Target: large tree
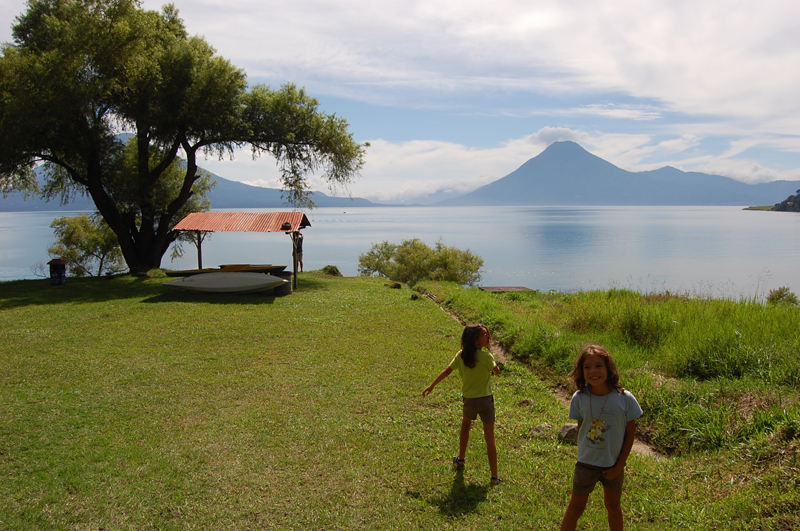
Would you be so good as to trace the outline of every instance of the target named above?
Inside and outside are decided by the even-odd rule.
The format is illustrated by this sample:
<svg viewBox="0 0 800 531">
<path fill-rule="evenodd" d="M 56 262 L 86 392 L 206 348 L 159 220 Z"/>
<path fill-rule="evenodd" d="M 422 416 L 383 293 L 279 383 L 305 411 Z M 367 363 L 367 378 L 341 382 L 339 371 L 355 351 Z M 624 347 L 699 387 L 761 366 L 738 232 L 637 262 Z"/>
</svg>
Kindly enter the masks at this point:
<svg viewBox="0 0 800 531">
<path fill-rule="evenodd" d="M 13 28 L 13 43 L 3 45 L 0 61 L 0 188 L 5 192 L 37 189 L 33 169 L 43 162 L 47 179 L 42 195 L 69 197 L 77 193 L 90 194 L 100 214 L 118 237 L 123 256 L 133 272 L 159 267 L 163 255 L 178 235 L 172 230 L 199 177 L 197 157 L 232 155 L 235 149 L 250 145 L 254 157 L 267 153 L 277 158 L 287 202 L 297 206 L 311 206 L 308 175 L 319 170 L 332 187 L 347 186 L 357 175 L 363 164 L 364 147 L 354 142 L 345 119 L 319 111 L 317 101 L 290 83 L 277 90 L 261 85 L 248 87 L 245 73 L 220 56 L 202 37 L 189 36 L 174 6 L 168 5 L 158 12 L 144 10 L 138 0 L 28 0 L 27 11 L 18 17 Z M 124 172 L 124 146 L 118 135 L 123 131 L 135 135 L 135 171 Z M 182 156 L 184 174 L 180 187 L 163 186 L 163 175 Z"/>
</svg>

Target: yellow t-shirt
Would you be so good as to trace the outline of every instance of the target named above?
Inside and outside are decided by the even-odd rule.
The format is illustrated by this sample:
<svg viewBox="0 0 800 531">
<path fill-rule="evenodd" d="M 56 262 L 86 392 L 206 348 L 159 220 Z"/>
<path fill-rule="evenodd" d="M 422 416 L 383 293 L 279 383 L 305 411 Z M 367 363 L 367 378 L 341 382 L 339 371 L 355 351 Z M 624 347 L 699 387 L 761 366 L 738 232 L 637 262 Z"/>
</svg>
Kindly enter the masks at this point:
<svg viewBox="0 0 800 531">
<path fill-rule="evenodd" d="M 458 352 L 449 365 L 454 370 L 458 370 L 462 380 L 462 396 L 465 398 L 478 398 L 492 395 L 492 385 L 491 376 L 496 365 L 493 355 L 484 349 L 479 349 L 476 353 L 476 362 L 474 368 L 470 368 L 464 365 L 461 355 L 461 351 Z"/>
</svg>

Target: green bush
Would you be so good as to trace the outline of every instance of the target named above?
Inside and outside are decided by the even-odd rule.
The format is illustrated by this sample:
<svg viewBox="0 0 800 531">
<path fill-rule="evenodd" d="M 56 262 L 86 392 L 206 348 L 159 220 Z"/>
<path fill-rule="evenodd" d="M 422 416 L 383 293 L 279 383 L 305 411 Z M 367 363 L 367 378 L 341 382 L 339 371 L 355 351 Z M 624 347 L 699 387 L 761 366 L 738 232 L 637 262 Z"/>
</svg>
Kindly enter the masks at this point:
<svg viewBox="0 0 800 531">
<path fill-rule="evenodd" d="M 630 306 L 625 309 L 619 323 L 619 329 L 624 339 L 627 343 L 643 347 L 652 348 L 657 347 L 664 339 L 668 334 L 670 329 L 665 319 L 655 310 L 650 311 L 640 307 Z"/>
<path fill-rule="evenodd" d="M 724 332 L 713 336 L 705 338 L 686 351 L 675 360 L 674 371 L 677 376 L 687 378 L 696 378 L 700 380 L 708 380 L 721 377 L 728 378 L 740 378 L 745 374 L 753 369 L 753 360 L 738 334 Z"/>
<path fill-rule="evenodd" d="M 481 280 L 480 270 L 483 265 L 483 259 L 469 252 L 446 246 L 440 240 L 433 249 L 417 238 L 403 241 L 398 245 L 385 241 L 379 244 L 374 244 L 371 250 L 359 256 L 359 274 L 366 276 L 379 275 L 413 286 L 422 280 L 446 281 L 453 282 L 462 286 L 473 286 Z"/>
<path fill-rule="evenodd" d="M 48 249 L 48 253 L 51 258 L 60 258 L 65 260 L 70 274 L 77 277 L 119 273 L 126 269 L 122 254 L 117 237 L 104 220 L 98 214 L 91 217 L 84 214 L 78 216 L 57 218 L 50 225 L 56 236 L 56 242 Z"/>
<path fill-rule="evenodd" d="M 321 272 L 326 275 L 339 277 L 343 276 L 336 265 L 327 265 L 321 269 Z"/>
<path fill-rule="evenodd" d="M 523 331 L 512 346 L 511 352 L 515 359 L 524 360 L 531 358 L 538 359 L 561 374 L 568 374 L 571 370 L 579 349 L 579 345 L 542 324 L 535 324 Z"/>
<path fill-rule="evenodd" d="M 647 420 L 653 422 L 649 435 L 650 442 L 659 450 L 666 453 L 686 454 L 695 451 L 714 451 L 751 440 L 755 441 L 764 435 L 774 434 L 787 441 L 798 437 L 798 406 L 787 407 L 768 401 L 757 408 L 748 407 L 748 397 L 753 397 L 753 391 L 742 391 L 726 380 L 702 384 L 683 382 L 646 389 L 635 394 L 646 413 Z"/>
<path fill-rule="evenodd" d="M 790 291 L 788 287 L 784 286 L 770 291 L 766 300 L 768 305 L 786 305 L 797 306 L 799 303 L 797 295 Z"/>
</svg>

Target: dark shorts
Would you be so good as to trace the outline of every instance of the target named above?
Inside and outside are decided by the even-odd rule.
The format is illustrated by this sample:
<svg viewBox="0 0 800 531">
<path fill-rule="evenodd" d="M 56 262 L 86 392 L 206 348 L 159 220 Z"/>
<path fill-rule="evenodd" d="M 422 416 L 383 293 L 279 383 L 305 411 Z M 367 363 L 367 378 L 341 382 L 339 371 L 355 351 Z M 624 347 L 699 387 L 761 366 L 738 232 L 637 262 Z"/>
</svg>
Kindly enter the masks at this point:
<svg viewBox="0 0 800 531">
<path fill-rule="evenodd" d="M 462 398 L 463 402 L 463 416 L 475 421 L 479 414 L 483 424 L 494 424 L 495 420 L 495 408 L 493 395 L 489 395 L 489 396 L 477 398 Z"/>
<path fill-rule="evenodd" d="M 609 480 L 602 476 L 602 472 L 611 467 L 603 468 L 578 462 L 575 465 L 572 494 L 578 496 L 588 496 L 594 489 L 597 483 L 600 482 L 604 488 L 616 493 L 622 493 L 624 478 L 624 468 L 616 478 Z"/>
</svg>

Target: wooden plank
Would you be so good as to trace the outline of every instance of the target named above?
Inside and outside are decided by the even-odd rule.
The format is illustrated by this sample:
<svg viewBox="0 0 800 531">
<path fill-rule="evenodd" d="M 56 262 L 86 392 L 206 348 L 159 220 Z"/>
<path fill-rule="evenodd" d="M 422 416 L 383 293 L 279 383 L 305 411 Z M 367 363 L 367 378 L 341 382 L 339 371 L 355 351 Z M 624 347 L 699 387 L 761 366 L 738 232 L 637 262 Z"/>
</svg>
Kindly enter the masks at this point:
<svg viewBox="0 0 800 531">
<path fill-rule="evenodd" d="M 514 286 L 498 287 L 494 287 L 480 286 L 479 290 L 495 293 L 517 292 L 534 291 L 529 288 L 522 286 Z"/>
</svg>

